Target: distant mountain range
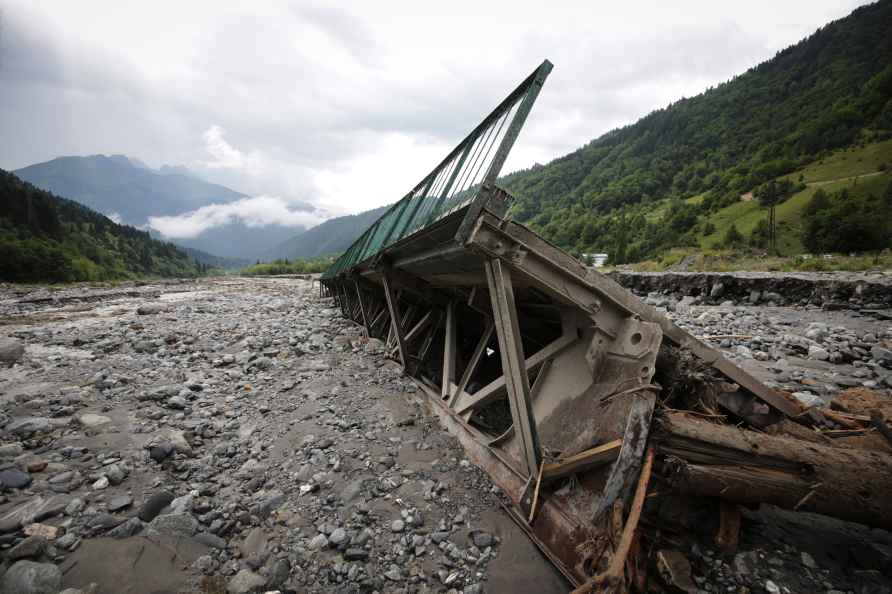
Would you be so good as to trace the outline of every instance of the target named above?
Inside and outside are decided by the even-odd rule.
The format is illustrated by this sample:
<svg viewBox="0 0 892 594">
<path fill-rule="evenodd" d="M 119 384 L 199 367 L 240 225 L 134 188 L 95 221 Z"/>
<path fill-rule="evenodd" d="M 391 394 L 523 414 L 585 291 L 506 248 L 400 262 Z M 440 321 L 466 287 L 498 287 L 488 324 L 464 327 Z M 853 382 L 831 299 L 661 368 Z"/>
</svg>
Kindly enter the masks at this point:
<svg viewBox="0 0 892 594">
<path fill-rule="evenodd" d="M 122 155 L 95 155 L 83 157 L 66 156 L 13 171 L 20 178 L 46 190 L 79 202 L 107 215 L 116 214 L 123 222 L 136 226 L 146 225 L 149 216 L 169 216 L 181 214 L 214 203 L 226 203 L 246 196 L 242 193 L 183 174 L 154 171 L 139 161 Z"/>
<path fill-rule="evenodd" d="M 173 240 L 177 245 L 193 250 L 232 260 L 253 262 L 264 258 L 264 254 L 269 251 L 271 245 L 276 245 L 304 231 L 299 227 L 286 227 L 274 225 L 269 225 L 261 227 L 250 227 L 241 222 L 234 222 L 225 225 L 209 229 L 193 239 L 186 239 L 182 238 Z"/>
<path fill-rule="evenodd" d="M 230 203 L 247 197 L 246 195 L 221 185 L 210 183 L 193 175 L 184 166 L 165 166 L 155 171 L 139 160 L 122 155 L 94 155 L 85 157 L 67 156 L 22 168 L 13 172 L 19 177 L 46 191 L 77 201 L 118 221 L 143 229 L 147 228 L 150 217 L 182 215 L 210 205 Z M 179 245 L 226 258 L 256 259 L 276 245 L 300 232 L 302 228 L 271 225 L 260 227 L 250 227 L 239 221 L 209 229 L 193 238 L 172 238 Z"/>
<path fill-rule="evenodd" d="M 200 265 L 208 268 L 232 270 L 246 267 L 254 263 L 254 261 L 240 258 L 231 258 L 218 256 L 193 248 L 179 246 L 190 258 Z"/>
</svg>

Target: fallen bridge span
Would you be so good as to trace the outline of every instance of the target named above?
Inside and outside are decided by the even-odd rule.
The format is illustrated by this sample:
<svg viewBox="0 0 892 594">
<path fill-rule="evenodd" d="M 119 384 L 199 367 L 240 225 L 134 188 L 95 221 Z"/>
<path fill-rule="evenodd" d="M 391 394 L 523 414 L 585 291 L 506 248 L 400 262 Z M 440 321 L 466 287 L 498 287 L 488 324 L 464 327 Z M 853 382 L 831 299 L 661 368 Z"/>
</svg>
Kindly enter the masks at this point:
<svg viewBox="0 0 892 594">
<path fill-rule="evenodd" d="M 882 494 L 892 470 L 892 457 L 878 452 L 821 457 L 787 430 L 772 439 L 769 455 L 759 452 L 759 432 L 788 423 L 807 431 L 834 424 L 819 411 L 809 410 L 789 395 L 766 386 L 607 277 L 589 268 L 508 216 L 512 197 L 494 182 L 552 66 L 546 61 L 478 125 L 439 165 L 377 221 L 321 276 L 322 290 L 371 337 L 379 338 L 425 392 L 429 405 L 464 446 L 470 459 L 485 470 L 513 501 L 512 516 L 574 585 L 614 587 L 638 579 L 626 566 L 628 556 L 645 556 L 636 532 L 652 470 L 667 489 L 722 501 L 722 541 L 734 543 L 734 506 L 765 501 L 800 510 L 819 512 L 886 528 L 892 507 Z M 870 503 L 854 508 L 835 498 L 821 477 L 843 477 L 839 465 L 863 464 L 867 477 L 846 493 Z M 781 456 L 785 441 L 796 446 L 790 457 Z M 836 469 L 818 468 L 821 458 Z M 785 485 L 771 482 L 782 474 Z"/>
</svg>

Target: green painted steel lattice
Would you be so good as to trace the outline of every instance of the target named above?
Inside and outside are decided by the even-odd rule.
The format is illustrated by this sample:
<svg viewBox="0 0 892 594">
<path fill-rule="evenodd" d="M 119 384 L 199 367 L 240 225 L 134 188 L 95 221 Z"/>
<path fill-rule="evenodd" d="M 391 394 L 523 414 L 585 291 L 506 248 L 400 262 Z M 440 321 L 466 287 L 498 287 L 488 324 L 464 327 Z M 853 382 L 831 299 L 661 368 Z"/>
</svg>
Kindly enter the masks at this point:
<svg viewBox="0 0 892 594">
<path fill-rule="evenodd" d="M 389 246 L 429 226 L 452 212 L 472 203 L 487 198 L 481 189 L 494 183 L 521 128 L 545 80 L 552 68 L 552 64 L 546 60 L 495 108 L 460 144 L 405 196 L 395 204 L 363 233 L 333 264 L 322 276 L 323 280 L 332 278 L 349 271 L 358 264 L 376 255 Z"/>
</svg>

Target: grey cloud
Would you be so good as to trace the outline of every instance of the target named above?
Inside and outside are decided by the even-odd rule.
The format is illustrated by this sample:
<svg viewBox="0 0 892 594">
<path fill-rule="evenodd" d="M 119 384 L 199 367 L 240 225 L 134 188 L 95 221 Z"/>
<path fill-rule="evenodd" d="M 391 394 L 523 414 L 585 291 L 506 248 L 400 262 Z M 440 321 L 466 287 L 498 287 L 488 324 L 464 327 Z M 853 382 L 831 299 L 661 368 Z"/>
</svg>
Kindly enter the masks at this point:
<svg viewBox="0 0 892 594">
<path fill-rule="evenodd" d="M 296 209 L 280 198 L 271 196 L 258 196 L 241 199 L 227 204 L 213 204 L 175 216 L 149 217 L 149 226 L 168 238 L 177 239 L 189 239 L 197 237 L 208 230 L 238 222 L 244 223 L 247 227 L 263 227 L 272 225 L 309 228 L 321 223 L 323 219 L 319 214 Z"/>
<path fill-rule="evenodd" d="M 298 17 L 312 22 L 350 52 L 354 59 L 369 66 L 375 66 L 380 59 L 379 44 L 375 39 L 373 32 L 359 19 L 332 4 L 320 4 L 293 7 L 294 14 Z"/>
<path fill-rule="evenodd" d="M 757 0 L 732 14 L 712 3 L 672 6 L 629 3 L 609 8 L 567 3 L 559 12 L 540 5 L 492 6 L 478 2 L 421 7 L 413 3 L 340 7 L 322 3 L 265 2 L 254 6 L 185 4 L 133 5 L 133 13 L 108 11 L 106 4 L 84 0 L 76 5 L 0 1 L 4 14 L 0 61 L 0 137 L 14 141 L 0 143 L 0 167 L 13 168 L 67 154 L 124 153 L 144 159 L 152 165 L 183 163 L 207 178 L 251 195 L 278 195 L 288 203 L 305 202 L 355 211 L 397 199 L 545 56 L 557 65 L 508 164 L 515 168 L 560 156 L 610 129 L 628 123 L 683 96 L 690 96 L 741 72 L 835 16 L 843 16 L 849 8 L 828 2 L 810 2 L 808 12 Z M 227 144 L 256 167 L 224 167 L 208 150 L 205 134 L 218 125 Z M 126 36 L 105 40 L 99 18 L 106 18 Z M 678 15 L 703 13 L 701 18 L 674 18 Z"/>
</svg>

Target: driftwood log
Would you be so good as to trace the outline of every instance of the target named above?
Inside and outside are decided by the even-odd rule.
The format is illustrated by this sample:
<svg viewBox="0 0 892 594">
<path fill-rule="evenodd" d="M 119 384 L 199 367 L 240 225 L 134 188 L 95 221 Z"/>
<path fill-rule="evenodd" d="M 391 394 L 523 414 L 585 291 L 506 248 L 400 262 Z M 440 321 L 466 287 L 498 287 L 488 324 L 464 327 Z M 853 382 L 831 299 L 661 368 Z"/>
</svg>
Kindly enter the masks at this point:
<svg viewBox="0 0 892 594">
<path fill-rule="evenodd" d="M 657 449 L 663 460 L 666 477 L 673 488 L 692 495 L 711 496 L 743 504 L 770 503 L 784 508 L 818 513 L 871 526 L 892 529 L 892 454 L 830 447 L 778 435 L 771 435 L 715 423 L 678 412 L 667 412 L 660 418 L 658 431 L 654 436 Z"/>
</svg>

